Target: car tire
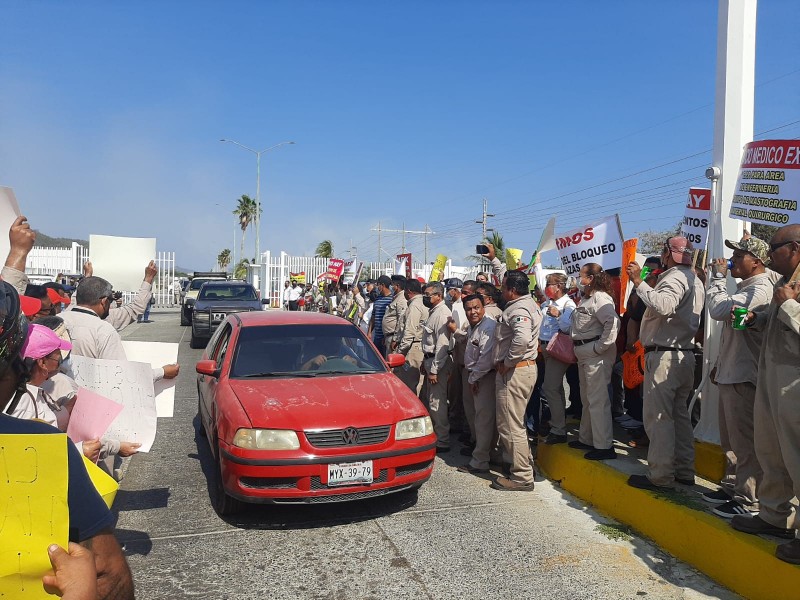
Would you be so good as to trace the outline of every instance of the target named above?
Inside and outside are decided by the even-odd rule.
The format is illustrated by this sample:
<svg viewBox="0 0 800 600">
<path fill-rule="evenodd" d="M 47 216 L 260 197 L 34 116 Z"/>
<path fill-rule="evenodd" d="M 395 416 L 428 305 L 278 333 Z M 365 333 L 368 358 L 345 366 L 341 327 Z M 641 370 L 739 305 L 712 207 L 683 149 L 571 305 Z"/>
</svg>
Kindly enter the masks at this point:
<svg viewBox="0 0 800 600">
<path fill-rule="evenodd" d="M 225 492 L 222 480 L 221 467 L 221 454 L 219 446 L 217 444 L 217 452 L 215 460 L 215 470 L 214 495 L 212 499 L 213 507 L 219 516 L 228 516 L 240 513 L 245 509 L 245 503 L 232 497 Z"/>
<path fill-rule="evenodd" d="M 186 312 L 184 308 L 181 308 L 180 325 L 182 326 L 186 326 L 190 325 L 191 322 L 189 318 L 187 317 Z"/>
<path fill-rule="evenodd" d="M 192 333 L 190 340 L 190 348 L 195 349 L 200 349 L 204 347 L 203 342 L 205 338 L 200 338 L 196 336 Z"/>
</svg>

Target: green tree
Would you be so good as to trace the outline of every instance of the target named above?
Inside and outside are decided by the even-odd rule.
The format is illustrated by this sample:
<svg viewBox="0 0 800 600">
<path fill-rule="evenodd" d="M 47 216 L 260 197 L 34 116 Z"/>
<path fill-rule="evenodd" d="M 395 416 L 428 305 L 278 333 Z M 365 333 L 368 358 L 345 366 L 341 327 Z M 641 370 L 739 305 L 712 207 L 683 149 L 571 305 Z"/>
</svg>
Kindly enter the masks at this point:
<svg viewBox="0 0 800 600">
<path fill-rule="evenodd" d="M 334 258 L 334 250 L 332 242 L 329 240 L 324 240 L 318 244 L 315 251 L 315 257 L 320 258 Z"/>
<path fill-rule="evenodd" d="M 666 240 L 669 238 L 680 234 L 681 222 L 678 222 L 675 226 L 667 230 L 659 231 L 648 230 L 640 233 L 636 236 L 638 238 L 637 251 L 644 255 L 660 255 L 662 249 Z"/>
<path fill-rule="evenodd" d="M 232 259 L 231 250 L 226 248 L 219 253 L 217 257 L 217 262 L 221 270 L 226 271 Z"/>
<path fill-rule="evenodd" d="M 506 249 L 502 235 L 495 231 L 494 230 L 486 240 L 494 246 L 496 255 L 501 262 L 505 262 L 505 255 Z M 489 265 L 485 256 L 474 254 L 467 257 L 467 259 L 473 262 L 477 265 Z"/>
<path fill-rule="evenodd" d="M 773 235 L 777 232 L 778 228 L 773 226 L 766 225 L 755 223 L 751 223 L 751 234 L 755 237 L 760 239 L 768 243 Z"/>
<path fill-rule="evenodd" d="M 237 201 L 237 207 L 233 212 L 234 215 L 238 216 L 242 235 L 240 249 L 240 256 L 245 257 L 244 249 L 245 237 L 247 229 L 255 219 L 258 207 L 255 201 L 246 195 L 242 195 Z"/>
<path fill-rule="evenodd" d="M 243 259 L 235 266 L 233 274 L 234 279 L 246 279 L 248 266 L 250 263 L 247 259 Z"/>
</svg>

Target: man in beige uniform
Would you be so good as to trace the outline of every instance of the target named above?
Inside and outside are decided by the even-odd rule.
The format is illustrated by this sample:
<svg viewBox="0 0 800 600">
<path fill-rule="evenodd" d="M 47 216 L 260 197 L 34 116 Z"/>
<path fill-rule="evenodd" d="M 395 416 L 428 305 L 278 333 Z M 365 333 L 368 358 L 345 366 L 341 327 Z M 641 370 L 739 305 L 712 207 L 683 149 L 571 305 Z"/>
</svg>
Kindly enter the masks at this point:
<svg viewBox="0 0 800 600">
<path fill-rule="evenodd" d="M 692 269 L 692 247 L 684 237 L 672 237 L 667 239 L 661 254 L 661 262 L 666 269 L 659 277 L 654 289 L 640 278 L 641 267 L 633 261 L 626 268 L 639 298 L 647 307 L 640 328 L 640 340 L 645 349 L 645 378 L 643 386 L 643 413 L 645 430 L 650 439 L 647 475 L 631 475 L 628 484 L 641 489 L 657 490 L 672 487 L 675 481 L 691 486 L 694 482 L 694 460 L 693 431 L 686 402 L 694 383 L 694 337 L 699 327 L 704 297 L 703 285 Z"/>
<path fill-rule="evenodd" d="M 493 285 L 487 282 L 478 284 L 478 293 L 483 297 L 485 312 L 489 317 L 497 321 L 503 312 L 496 303 L 494 295 L 496 294 L 497 290 Z"/>
<path fill-rule="evenodd" d="M 760 511 L 758 516 L 737 515 L 732 518 L 732 526 L 738 530 L 754 534 L 769 534 L 787 538 L 800 535 L 800 521 L 792 497 L 800 497 L 800 283 L 792 281 L 800 270 L 800 225 L 794 224 L 779 228 L 770 241 L 771 267 L 783 277 L 775 284 L 772 304 L 757 311 L 748 313 L 747 325 L 765 331 L 759 359 L 754 416 L 754 437 L 756 456 L 764 473 L 758 488 Z M 776 557 L 789 563 L 800 564 L 800 538 L 776 547 Z"/>
<path fill-rule="evenodd" d="M 534 487 L 533 461 L 524 424 L 525 411 L 537 377 L 536 361 L 539 332 L 542 320 L 541 311 L 530 295 L 528 275 L 520 271 L 509 271 L 504 279 L 502 292 L 506 305 L 495 331 L 495 343 L 494 358 L 496 374 L 495 385 L 497 416 L 497 425 L 501 446 L 511 460 L 510 477 L 499 477 L 490 484 L 495 489 L 503 491 L 532 491 Z"/>
<path fill-rule="evenodd" d="M 421 345 L 423 326 L 428 317 L 429 311 L 423 304 L 422 290 L 420 282 L 415 279 L 407 280 L 404 294 L 408 303 L 406 312 L 403 317 L 400 338 L 396 351 L 406 356 L 406 364 L 397 371 L 397 375 L 409 388 L 413 392 L 418 395 L 421 387 L 421 367 L 424 359 Z"/>
<path fill-rule="evenodd" d="M 726 240 L 725 245 L 733 250 L 731 276 L 740 280 L 733 295 L 727 291 L 727 259 L 714 259 L 706 293 L 706 302 L 711 320 L 723 321 L 715 378 L 719 393 L 719 418 L 720 444 L 726 456 L 726 471 L 719 490 L 706 492 L 702 496 L 704 500 L 716 505 L 712 512 L 725 518 L 758 510 L 757 488 L 762 472 L 755 454 L 754 441 L 754 407 L 759 355 L 764 331 L 752 329 L 736 330 L 732 328 L 732 310 L 737 307 L 755 310 L 770 304 L 777 273 L 767 272 L 769 245 L 765 242 L 752 236 L 737 243 Z"/>
<path fill-rule="evenodd" d="M 401 275 L 391 275 L 391 288 L 393 295 L 393 299 L 391 303 L 387 308 L 382 321 L 382 326 L 384 337 L 384 342 L 387 356 L 396 349 L 398 342 L 399 329 L 401 324 L 401 320 L 407 308 L 407 301 L 404 294 L 404 290 L 406 282 L 406 278 Z"/>
<path fill-rule="evenodd" d="M 452 370 L 452 362 L 449 355 L 449 340 L 447 323 L 452 314 L 444 300 L 444 286 L 439 282 L 427 283 L 423 296 L 423 303 L 429 310 L 429 314 L 423 326 L 422 349 L 424 354 L 423 371 L 425 375 L 425 383 L 423 394 L 423 401 L 427 406 L 434 425 L 434 430 L 437 436 L 437 452 L 446 452 L 450 450 L 448 407 L 447 396 L 447 382 Z"/>
</svg>

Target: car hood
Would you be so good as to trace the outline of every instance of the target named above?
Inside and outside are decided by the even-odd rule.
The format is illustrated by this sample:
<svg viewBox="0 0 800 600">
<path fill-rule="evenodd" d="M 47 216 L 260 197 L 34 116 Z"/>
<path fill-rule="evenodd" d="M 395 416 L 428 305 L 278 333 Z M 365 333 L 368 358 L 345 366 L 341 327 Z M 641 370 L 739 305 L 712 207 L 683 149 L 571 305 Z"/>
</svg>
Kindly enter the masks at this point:
<svg viewBox="0 0 800 600">
<path fill-rule="evenodd" d="M 230 312 L 233 311 L 252 311 L 261 309 L 260 303 L 256 301 L 222 301 L 218 300 L 210 301 L 199 301 L 195 301 L 195 310 L 206 310 L 210 309 Z"/>
<path fill-rule="evenodd" d="M 302 378 L 229 380 L 230 387 L 247 413 L 254 428 L 281 428 L 297 430 L 328 429 L 384 425 L 427 414 L 421 401 L 391 372 L 360 375 L 337 375 Z"/>
</svg>

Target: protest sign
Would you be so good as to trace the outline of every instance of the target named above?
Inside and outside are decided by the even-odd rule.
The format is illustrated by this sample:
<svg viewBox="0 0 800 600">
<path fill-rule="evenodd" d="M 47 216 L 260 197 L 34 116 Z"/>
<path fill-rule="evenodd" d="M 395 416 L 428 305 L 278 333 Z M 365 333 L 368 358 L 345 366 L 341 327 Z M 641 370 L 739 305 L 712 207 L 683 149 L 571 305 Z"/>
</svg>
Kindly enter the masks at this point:
<svg viewBox="0 0 800 600">
<path fill-rule="evenodd" d="M 144 277 L 144 272 L 150 261 L 156 258 L 156 239 L 97 235 L 92 234 L 90 238 L 90 258 L 93 268 L 93 274 L 103 278 L 110 282 L 116 291 L 135 291 L 140 288 Z"/>
<path fill-rule="evenodd" d="M 13 223 L 20 214 L 20 210 L 14 192 L 12 188 L 0 186 L 0 231 L 5 232 L 0 238 L 0 256 L 8 256 L 10 248 L 10 243 L 8 233 Z"/>
<path fill-rule="evenodd" d="M 306 272 L 304 271 L 295 273 L 291 272 L 289 273 L 290 277 L 289 276 L 290 281 L 293 281 L 297 283 L 304 284 L 306 283 Z"/>
<path fill-rule="evenodd" d="M 623 238 L 618 215 L 613 215 L 583 227 L 556 236 L 556 246 L 559 252 L 562 264 L 567 275 L 577 276 L 583 264 L 596 263 L 605 269 L 621 268 L 622 264 L 622 254 Z"/>
<path fill-rule="evenodd" d="M 702 249 L 706 247 L 708 232 L 708 227 L 711 204 L 711 190 L 703 188 L 690 188 L 684 216 L 681 226 L 681 235 L 687 239 L 696 249 Z"/>
<path fill-rule="evenodd" d="M 628 288 L 630 283 L 626 268 L 629 263 L 636 261 L 636 253 L 638 242 L 638 237 L 623 241 L 622 262 L 622 267 L 620 277 L 620 292 L 621 296 L 620 307 L 620 315 L 624 314 L 626 310 L 627 301 L 630 291 Z"/>
<path fill-rule="evenodd" d="M 0 598 L 53 598 L 43 590 L 41 577 L 52 569 L 47 552 L 48 545 L 55 543 L 67 548 L 69 531 L 69 511 L 67 503 L 68 477 L 67 436 L 63 434 L 2 434 L 0 438 L 0 502 L 3 518 L 0 527 Z"/>
<path fill-rule="evenodd" d="M 72 373 L 67 373 L 80 385 L 123 405 L 123 409 L 107 430 L 106 436 L 117 440 L 142 443 L 139 451 L 148 453 L 155 438 L 157 417 L 151 365 L 144 363 L 115 360 L 89 358 L 73 354 L 70 360 Z"/>
<path fill-rule="evenodd" d="M 344 260 L 335 258 L 330 259 L 328 267 L 326 274 L 327 279 L 334 281 L 338 281 L 342 274 L 344 269 Z"/>
<path fill-rule="evenodd" d="M 506 254 L 505 259 L 507 270 L 515 270 L 519 268 L 519 262 L 522 256 L 523 251 L 521 249 L 513 248 L 506 248 Z"/>
<path fill-rule="evenodd" d="M 80 388 L 77 394 L 76 400 L 70 415 L 69 423 L 67 429 L 67 434 L 74 443 L 100 439 L 106 432 L 110 425 L 123 409 L 122 405 L 90 390 L 85 388 Z"/>
<path fill-rule="evenodd" d="M 343 284 L 352 285 L 356 283 L 363 267 L 363 262 L 360 262 L 355 259 L 351 259 L 344 262 L 344 269 Z"/>
<path fill-rule="evenodd" d="M 123 340 L 122 344 L 129 361 L 136 362 L 149 363 L 152 368 L 159 368 L 165 365 L 178 363 L 178 357 L 179 343 L 151 342 Z M 154 383 L 155 400 L 158 417 L 172 417 L 174 413 L 174 404 L 176 379 L 166 379 L 162 379 Z"/>
<path fill-rule="evenodd" d="M 409 279 L 412 277 L 412 257 L 411 253 L 404 253 L 396 255 L 396 261 L 399 261 L 400 265 L 399 271 L 396 266 L 395 273 L 396 274 L 402 275 Z"/>
<path fill-rule="evenodd" d="M 433 282 L 442 280 L 444 275 L 444 271 L 446 266 L 447 260 L 447 256 L 440 254 L 438 254 L 434 263 L 430 276 L 429 281 Z"/>
<path fill-rule="evenodd" d="M 111 508 L 117 492 L 119 488 L 119 483 L 84 455 L 82 457 L 88 474 L 95 488 L 98 492 L 109 509 Z"/>
<path fill-rule="evenodd" d="M 800 196 L 800 140 L 763 140 L 749 143 L 745 147 L 730 212 L 731 218 L 774 226 L 782 226 L 787 224 L 800 222 L 800 212 L 797 207 Z"/>
</svg>

